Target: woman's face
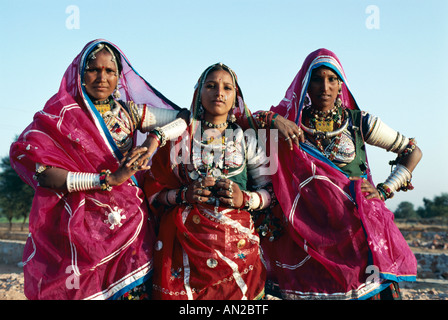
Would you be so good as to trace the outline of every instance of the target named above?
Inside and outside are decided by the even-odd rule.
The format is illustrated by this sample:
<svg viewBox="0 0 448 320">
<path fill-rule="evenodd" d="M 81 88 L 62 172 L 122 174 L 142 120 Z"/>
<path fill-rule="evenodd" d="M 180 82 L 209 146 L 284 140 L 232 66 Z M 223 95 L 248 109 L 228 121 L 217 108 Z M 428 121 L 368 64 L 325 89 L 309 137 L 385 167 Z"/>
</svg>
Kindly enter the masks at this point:
<svg viewBox="0 0 448 320">
<path fill-rule="evenodd" d="M 113 93 L 117 86 L 118 80 L 118 71 L 115 64 L 112 60 L 112 55 L 106 50 L 102 50 L 95 54 L 96 59 L 91 59 L 88 64 L 88 68 L 85 70 L 84 77 L 84 81 L 86 90 L 91 99 L 100 101 L 105 100 Z"/>
<path fill-rule="evenodd" d="M 235 89 L 232 77 L 227 71 L 221 70 L 217 70 L 208 74 L 201 91 L 201 102 L 206 112 L 206 116 L 219 117 L 223 118 L 228 116 L 227 115 L 234 104 L 235 98 Z"/>
<path fill-rule="evenodd" d="M 325 67 L 320 67 L 320 68 L 313 70 L 309 84 L 308 89 L 308 94 L 311 100 L 313 107 L 323 111 L 332 109 L 333 108 L 338 95 L 339 89 L 339 85 L 338 78 L 337 74 L 330 69 Z"/>
</svg>

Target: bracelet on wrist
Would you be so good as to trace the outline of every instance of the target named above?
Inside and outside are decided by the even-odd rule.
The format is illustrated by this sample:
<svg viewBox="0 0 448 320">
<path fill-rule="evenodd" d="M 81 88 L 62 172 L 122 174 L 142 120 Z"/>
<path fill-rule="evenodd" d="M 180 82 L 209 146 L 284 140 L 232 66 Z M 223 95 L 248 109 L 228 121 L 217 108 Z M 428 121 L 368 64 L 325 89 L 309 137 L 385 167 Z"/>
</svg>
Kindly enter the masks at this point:
<svg viewBox="0 0 448 320">
<path fill-rule="evenodd" d="M 107 169 L 108 170 L 102 170 L 99 175 L 100 186 L 101 190 L 106 191 L 111 191 L 112 189 L 112 188 L 109 184 L 108 179 L 111 173 L 111 171 Z"/>
<path fill-rule="evenodd" d="M 389 199 L 393 198 L 394 194 L 390 188 L 385 184 L 384 183 L 380 183 L 377 185 L 377 189 L 379 192 L 384 197 L 384 201 L 388 199 Z"/>
<path fill-rule="evenodd" d="M 188 187 L 184 185 L 178 191 L 176 197 L 176 203 L 179 204 L 185 204 L 186 202 L 186 192 Z"/>
<path fill-rule="evenodd" d="M 159 146 L 161 145 L 161 141 L 160 139 L 155 133 L 151 132 L 148 136 L 152 137 L 155 141 L 156 140 Z"/>
<path fill-rule="evenodd" d="M 243 197 L 243 201 L 241 206 L 240 209 L 249 209 L 250 204 L 250 200 L 251 196 L 249 192 L 244 190 L 242 190 Z"/>
<path fill-rule="evenodd" d="M 278 115 L 279 115 L 278 113 L 274 113 L 274 115 L 272 117 L 270 126 L 271 130 L 274 126 L 275 120 Z"/>
</svg>

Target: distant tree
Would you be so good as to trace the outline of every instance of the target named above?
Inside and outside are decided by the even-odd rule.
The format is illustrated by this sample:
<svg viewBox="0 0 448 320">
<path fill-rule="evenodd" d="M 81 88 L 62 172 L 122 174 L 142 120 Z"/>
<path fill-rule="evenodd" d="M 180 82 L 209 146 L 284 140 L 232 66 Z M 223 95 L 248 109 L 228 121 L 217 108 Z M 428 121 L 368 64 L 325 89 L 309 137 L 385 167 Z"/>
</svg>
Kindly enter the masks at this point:
<svg viewBox="0 0 448 320">
<path fill-rule="evenodd" d="M 24 183 L 11 166 L 8 155 L 0 160 L 0 169 L 2 170 L 0 173 L 0 214 L 4 216 L 8 219 L 10 226 L 9 224 L 10 231 L 12 227 L 12 218 L 23 218 L 22 228 L 29 214 L 34 195 L 34 191 L 31 187 Z"/>
<path fill-rule="evenodd" d="M 439 196 L 435 196 L 433 200 L 431 200 L 424 198 L 423 200 L 424 206 L 418 208 L 417 212 L 422 218 L 443 217 L 448 217 L 448 193 L 443 193 Z"/>
<path fill-rule="evenodd" d="M 405 201 L 400 203 L 394 213 L 396 218 L 418 218 L 419 216 L 415 210 L 414 211 L 414 206 L 412 203 Z"/>
</svg>

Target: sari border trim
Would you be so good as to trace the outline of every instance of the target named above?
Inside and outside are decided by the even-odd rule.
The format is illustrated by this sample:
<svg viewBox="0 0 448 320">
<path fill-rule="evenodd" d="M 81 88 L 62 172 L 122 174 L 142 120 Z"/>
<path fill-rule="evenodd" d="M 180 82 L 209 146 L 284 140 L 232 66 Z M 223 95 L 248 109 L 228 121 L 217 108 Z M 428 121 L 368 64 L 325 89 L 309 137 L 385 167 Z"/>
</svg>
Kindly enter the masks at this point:
<svg viewBox="0 0 448 320">
<path fill-rule="evenodd" d="M 416 281 L 416 275 L 397 275 L 389 273 L 385 273 L 381 272 L 379 275 L 381 281 L 374 282 L 369 284 L 363 283 L 356 289 L 344 293 L 342 292 L 328 293 L 310 292 L 306 292 L 284 289 L 279 290 L 283 299 L 300 300 L 366 300 L 384 290 L 390 285 L 390 281 L 401 282 L 405 281 L 410 282 Z"/>
<path fill-rule="evenodd" d="M 116 282 L 112 284 L 106 289 L 102 291 L 85 298 L 84 300 L 114 300 L 118 298 L 125 293 L 148 280 L 152 276 L 153 270 L 152 260 L 130 273 L 125 276 Z"/>
</svg>

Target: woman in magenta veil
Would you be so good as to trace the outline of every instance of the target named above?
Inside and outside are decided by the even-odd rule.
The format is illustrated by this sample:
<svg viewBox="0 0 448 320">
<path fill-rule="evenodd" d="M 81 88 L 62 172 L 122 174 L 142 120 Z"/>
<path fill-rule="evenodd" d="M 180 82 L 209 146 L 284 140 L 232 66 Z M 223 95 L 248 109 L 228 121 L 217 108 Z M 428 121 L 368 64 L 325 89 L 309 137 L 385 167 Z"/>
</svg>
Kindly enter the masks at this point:
<svg viewBox="0 0 448 320">
<path fill-rule="evenodd" d="M 106 40 L 95 40 L 87 44 L 65 72 L 59 90 L 34 117 L 33 121 L 12 145 L 10 151 L 10 163 L 23 180 L 34 188 L 35 194 L 29 218 L 30 231 L 23 255 L 25 294 L 29 299 L 91 299 L 146 298 L 150 285 L 145 290 L 145 284 L 150 279 L 153 268 L 154 222 L 151 216 L 142 190 L 139 186 L 138 171 L 147 169 L 146 162 L 157 147 L 168 139 L 175 138 L 187 128 L 184 119 L 178 118 L 180 108 L 168 100 L 138 74 L 118 47 Z M 138 135 L 155 129 L 164 136 L 163 142 L 149 137 L 139 146 Z"/>
<path fill-rule="evenodd" d="M 270 110 L 296 123 L 301 129 L 301 138 L 295 133 L 286 138 L 287 142 L 303 140 L 291 152 L 286 143 L 279 143 L 279 167 L 272 181 L 283 214 L 276 216 L 285 220 L 282 236 L 263 240 L 262 246 L 268 265 L 268 281 L 270 289 L 287 299 L 375 299 L 400 298 L 398 282 L 416 280 L 416 259 L 395 224 L 393 214 L 384 204 L 396 191 L 412 189 L 411 179 L 413 170 L 421 158 L 421 152 L 415 141 L 390 128 L 376 116 L 360 110 L 349 88 L 346 77 L 339 60 L 333 52 L 320 48 L 309 55 L 279 105 Z M 374 186 L 366 154 L 365 143 L 397 153 L 390 176 L 382 183 Z"/>
</svg>

